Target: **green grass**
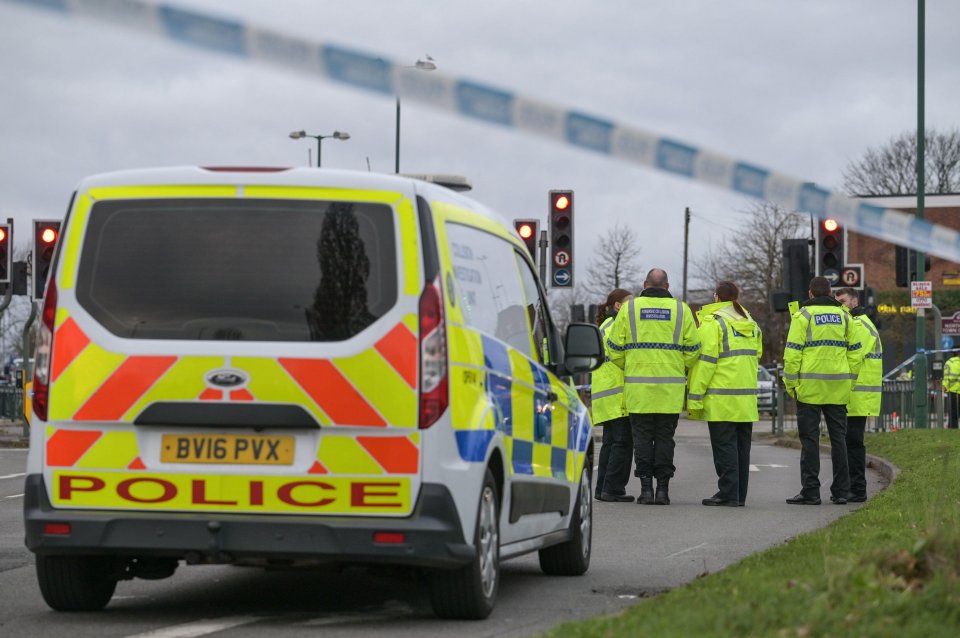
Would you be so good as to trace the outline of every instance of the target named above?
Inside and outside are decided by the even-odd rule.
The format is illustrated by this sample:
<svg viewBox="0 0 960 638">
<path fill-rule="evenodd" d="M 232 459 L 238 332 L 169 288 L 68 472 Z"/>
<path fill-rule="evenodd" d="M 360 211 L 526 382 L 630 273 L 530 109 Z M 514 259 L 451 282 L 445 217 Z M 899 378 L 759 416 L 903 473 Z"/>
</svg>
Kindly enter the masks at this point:
<svg viewBox="0 0 960 638">
<path fill-rule="evenodd" d="M 780 638 L 809 636 L 927 638 L 960 636 L 960 430 L 905 430 L 900 432 L 867 435 L 868 453 L 888 459 L 902 470 L 895 482 L 856 511 L 823 528 L 747 558 L 729 568 L 642 603 L 618 615 L 561 625 L 548 635 L 560 637 L 635 636 L 646 637 L 771 636 Z"/>
</svg>

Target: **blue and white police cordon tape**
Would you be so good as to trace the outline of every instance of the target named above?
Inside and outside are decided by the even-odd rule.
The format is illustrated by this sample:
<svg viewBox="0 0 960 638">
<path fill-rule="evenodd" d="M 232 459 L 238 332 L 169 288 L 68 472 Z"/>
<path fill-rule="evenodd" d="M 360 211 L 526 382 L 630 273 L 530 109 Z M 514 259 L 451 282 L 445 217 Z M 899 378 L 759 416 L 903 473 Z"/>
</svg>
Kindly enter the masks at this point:
<svg viewBox="0 0 960 638">
<path fill-rule="evenodd" d="M 241 22 L 146 0 L 4 0 L 98 20 L 155 34 L 181 43 L 267 63 L 321 77 L 385 95 L 397 95 L 470 118 L 509 127 L 625 161 L 679 175 L 824 218 L 835 218 L 848 229 L 960 263 L 960 232 L 903 213 L 865 203 L 822 189 L 808 182 L 717 153 L 599 117 L 518 95 L 503 89 L 437 73 L 422 73 L 379 56 L 247 25 Z"/>
</svg>

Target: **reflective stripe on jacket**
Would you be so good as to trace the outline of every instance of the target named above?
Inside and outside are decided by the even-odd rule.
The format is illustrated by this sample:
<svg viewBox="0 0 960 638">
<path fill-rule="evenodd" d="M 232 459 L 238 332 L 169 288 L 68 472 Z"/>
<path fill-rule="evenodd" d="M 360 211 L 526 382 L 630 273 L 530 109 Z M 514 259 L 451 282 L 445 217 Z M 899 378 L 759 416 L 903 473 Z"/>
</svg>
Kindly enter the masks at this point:
<svg viewBox="0 0 960 638">
<path fill-rule="evenodd" d="M 614 323 L 614 317 L 609 317 L 600 325 L 600 332 L 604 341 L 606 354 L 608 360 L 592 373 L 591 384 L 592 417 L 594 424 L 601 424 L 627 415 L 624 398 L 624 374 L 622 369 L 609 360 L 611 352 L 610 347 L 607 343 L 607 338 Z"/>
<path fill-rule="evenodd" d="M 648 288 L 621 309 L 608 336 L 610 359 L 624 370 L 624 379 L 626 408 L 629 413 L 651 413 L 678 414 L 682 411 L 686 382 L 686 372 L 696 361 L 700 348 L 700 340 L 696 329 L 692 312 L 687 304 L 674 298 L 665 290 Z"/>
<path fill-rule="evenodd" d="M 699 334 L 702 346 L 699 357 L 690 374 L 690 387 L 687 406 L 689 418 L 714 422 L 754 422 L 758 420 L 757 387 L 759 359 L 762 354 L 762 334 L 759 327 L 752 318 L 740 315 L 735 309 L 732 302 L 720 302 L 703 307 L 699 314 L 700 320 Z"/>
<path fill-rule="evenodd" d="M 853 322 L 857 329 L 864 353 L 864 359 L 857 378 L 847 406 L 847 416 L 876 416 L 880 415 L 883 367 L 882 356 L 882 346 L 878 331 L 870 319 L 864 314 L 853 316 Z"/>
<path fill-rule="evenodd" d="M 960 393 L 960 355 L 954 355 L 944 363 L 942 385 L 947 392 L 956 393 Z"/>
<path fill-rule="evenodd" d="M 815 297 L 802 304 L 799 311 L 793 315 L 784 352 L 784 384 L 789 394 L 801 402 L 820 405 L 846 405 L 849 401 L 851 390 L 861 367 L 864 352 L 851 316 L 842 304 L 829 297 Z"/>
</svg>

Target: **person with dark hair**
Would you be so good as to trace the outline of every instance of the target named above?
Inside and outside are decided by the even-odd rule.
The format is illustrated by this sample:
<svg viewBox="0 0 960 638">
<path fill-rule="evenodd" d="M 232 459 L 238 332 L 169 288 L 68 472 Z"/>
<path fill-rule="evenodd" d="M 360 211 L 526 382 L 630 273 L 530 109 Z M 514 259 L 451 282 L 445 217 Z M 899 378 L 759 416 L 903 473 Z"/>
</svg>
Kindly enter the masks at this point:
<svg viewBox="0 0 960 638">
<path fill-rule="evenodd" d="M 847 498 L 849 502 L 863 502 L 867 500 L 866 465 L 866 453 L 864 440 L 867 416 L 879 416 L 881 404 L 883 365 L 882 345 L 877 328 L 867 316 L 864 308 L 859 305 L 859 293 L 851 288 L 842 288 L 835 293 L 835 298 L 848 308 L 859 333 L 859 338 L 863 346 L 864 359 L 847 405 L 847 431 L 846 436 L 847 454 L 850 478 L 850 492 Z"/>
<path fill-rule="evenodd" d="M 762 354 L 762 333 L 758 325 L 738 301 L 739 289 L 732 281 L 720 281 L 715 290 L 714 303 L 703 307 L 698 314 L 700 321 L 698 330 L 702 345 L 698 361 L 691 370 L 687 408 L 689 419 L 707 420 L 718 482 L 718 493 L 702 500 L 702 505 L 736 507 L 745 505 L 749 475 L 752 426 L 758 420 L 757 385 L 759 359 Z"/>
<path fill-rule="evenodd" d="M 615 502 L 633 502 L 634 498 L 625 494 L 632 460 L 631 456 L 633 445 L 628 415 L 624 401 L 624 371 L 609 360 L 609 347 L 606 343 L 607 336 L 622 305 L 634 297 L 629 291 L 617 288 L 608 295 L 606 302 L 598 307 L 597 320 L 607 353 L 607 361 L 598 369 L 592 373 L 591 384 L 592 418 L 595 425 L 603 427 L 602 445 L 599 456 L 595 494 L 597 500 Z"/>
<path fill-rule="evenodd" d="M 621 309 L 607 338 L 610 359 L 625 371 L 625 399 L 631 425 L 636 465 L 635 474 L 641 481 L 641 492 L 637 503 L 669 505 L 669 482 L 676 470 L 674 465 L 675 433 L 683 405 L 687 379 L 686 372 L 697 360 L 700 344 L 692 312 L 687 304 L 671 297 L 666 271 L 655 267 L 647 273 L 642 293 Z M 656 494 L 653 489 L 653 478 L 657 479 Z"/>
<path fill-rule="evenodd" d="M 846 407 L 863 361 L 863 348 L 852 319 L 841 303 L 831 296 L 831 285 L 825 277 L 815 277 L 810 282 L 809 297 L 792 317 L 784 354 L 784 384 L 788 393 L 797 400 L 797 423 L 801 445 L 801 492 L 785 501 L 789 504 L 817 505 L 821 503 L 819 473 L 820 469 L 819 440 L 821 413 L 826 422 L 830 440 L 833 477 L 831 488 L 831 502 L 846 505 L 850 487 L 846 440 Z"/>
</svg>

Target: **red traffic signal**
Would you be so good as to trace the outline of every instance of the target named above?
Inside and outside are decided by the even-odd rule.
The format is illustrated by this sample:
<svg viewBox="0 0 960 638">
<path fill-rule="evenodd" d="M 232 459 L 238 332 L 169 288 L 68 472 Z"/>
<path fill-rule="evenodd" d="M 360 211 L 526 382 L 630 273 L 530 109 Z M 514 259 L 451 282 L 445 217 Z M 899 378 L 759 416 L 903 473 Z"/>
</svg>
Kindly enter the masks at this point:
<svg viewBox="0 0 960 638">
<path fill-rule="evenodd" d="M 552 287 L 570 288 L 573 284 L 573 263 L 574 259 L 573 244 L 573 217 L 574 203 L 572 190 L 553 190 L 549 192 L 550 255 L 551 269 L 549 282 Z"/>
<path fill-rule="evenodd" d="M 59 236 L 61 222 L 56 220 L 33 220 L 34 232 L 32 258 L 32 267 L 34 291 L 34 299 L 40 300 L 44 297 L 45 286 L 52 266 L 55 249 Z"/>
<path fill-rule="evenodd" d="M 837 220 L 832 218 L 825 218 L 820 223 L 818 229 L 818 239 L 816 247 L 817 255 L 816 263 L 817 267 L 817 275 L 827 278 L 832 285 L 840 285 L 840 272 L 845 265 L 844 244 L 844 230 Z"/>
<path fill-rule="evenodd" d="M 12 273 L 12 245 L 11 247 L 12 226 L 8 223 L 0 224 L 0 283 L 5 284 L 10 282 Z"/>
<path fill-rule="evenodd" d="M 513 223 L 517 233 L 523 241 L 535 265 L 537 261 L 537 244 L 539 233 L 539 220 L 533 219 L 516 219 Z"/>
</svg>

